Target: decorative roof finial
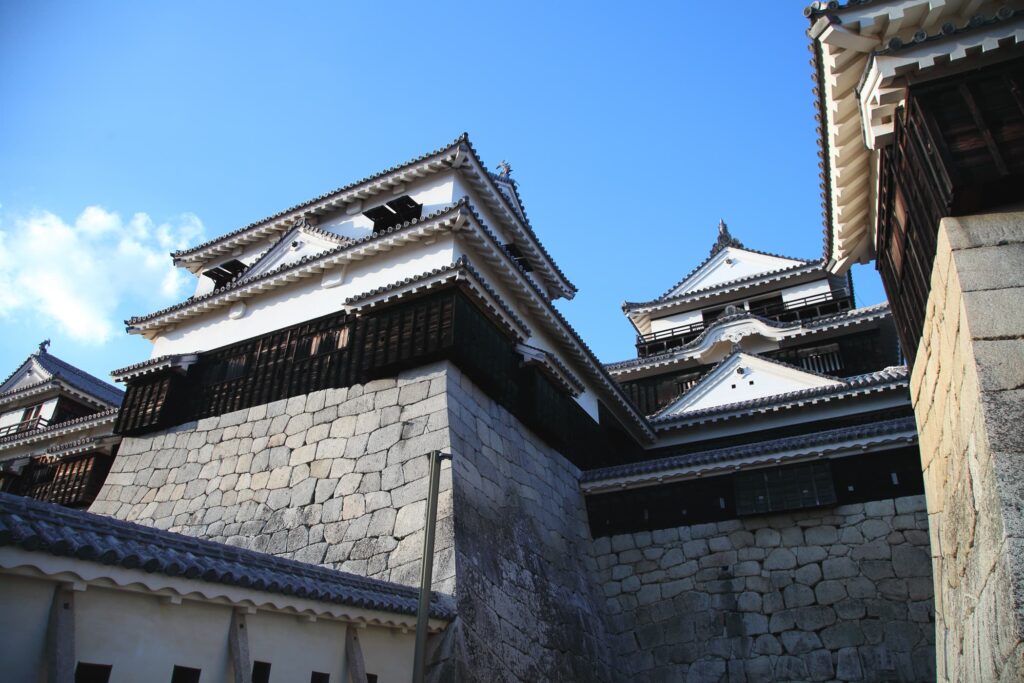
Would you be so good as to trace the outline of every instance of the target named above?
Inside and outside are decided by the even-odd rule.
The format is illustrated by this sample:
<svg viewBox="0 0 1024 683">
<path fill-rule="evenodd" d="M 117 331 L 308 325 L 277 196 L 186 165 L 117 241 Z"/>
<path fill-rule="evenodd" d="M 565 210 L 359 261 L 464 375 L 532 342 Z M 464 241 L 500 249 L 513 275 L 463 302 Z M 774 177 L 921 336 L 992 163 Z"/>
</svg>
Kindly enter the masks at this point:
<svg viewBox="0 0 1024 683">
<path fill-rule="evenodd" d="M 38 351 L 36 355 L 40 355 L 47 352 L 47 350 L 50 345 L 50 339 L 46 339 L 40 343 L 38 347 Z"/>
<path fill-rule="evenodd" d="M 720 219 L 718 227 L 718 237 L 716 242 L 713 246 L 711 250 L 710 256 L 713 256 L 723 249 L 730 246 L 743 248 L 743 244 L 732 236 L 724 219 Z"/>
<path fill-rule="evenodd" d="M 503 160 L 497 166 L 498 170 L 498 174 L 500 177 L 507 178 L 510 176 L 512 170 L 510 165 L 507 161 Z"/>
</svg>

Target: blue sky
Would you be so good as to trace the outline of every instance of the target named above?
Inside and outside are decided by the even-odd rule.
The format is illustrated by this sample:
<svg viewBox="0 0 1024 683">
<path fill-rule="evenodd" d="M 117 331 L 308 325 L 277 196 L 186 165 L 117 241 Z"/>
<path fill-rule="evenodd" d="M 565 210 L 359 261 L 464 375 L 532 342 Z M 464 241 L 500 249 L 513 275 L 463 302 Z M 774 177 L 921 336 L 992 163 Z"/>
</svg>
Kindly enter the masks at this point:
<svg viewBox="0 0 1024 683">
<path fill-rule="evenodd" d="M 465 130 L 488 165 L 509 160 L 536 231 L 581 293 L 559 307 L 603 361 L 633 356 L 633 331 L 619 309 L 621 301 L 654 298 L 708 255 L 720 217 L 748 247 L 816 259 L 823 247 L 811 71 L 801 3 L 400 3 L 62 3 L 45 1 L 0 3 L 0 326 L 0 375 L 14 368 L 46 336 L 54 340 L 50 351 L 98 375 L 149 356 L 148 342 L 125 334 L 121 320 L 176 302 L 190 293 L 184 277 L 172 269 L 166 252 L 231 230 L 339 186 L 446 144 Z M 871 266 L 854 270 L 859 304 L 875 303 L 885 298 Z"/>
</svg>

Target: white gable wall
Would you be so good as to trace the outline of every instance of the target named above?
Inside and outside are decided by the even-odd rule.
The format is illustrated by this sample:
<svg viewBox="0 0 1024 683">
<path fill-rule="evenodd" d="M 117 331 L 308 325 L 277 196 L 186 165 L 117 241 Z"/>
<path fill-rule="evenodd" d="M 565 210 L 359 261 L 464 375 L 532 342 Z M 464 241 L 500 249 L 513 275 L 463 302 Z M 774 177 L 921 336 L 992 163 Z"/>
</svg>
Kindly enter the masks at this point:
<svg viewBox="0 0 1024 683">
<path fill-rule="evenodd" d="M 51 378 L 50 373 L 38 365 L 38 363 L 30 357 L 0 388 L 0 393 L 13 391 L 45 381 Z"/>
<path fill-rule="evenodd" d="M 842 382 L 784 366 L 744 353 L 740 353 L 727 360 L 665 411 L 664 415 L 678 415 L 740 402 L 807 389 L 828 386 L 840 386 Z"/>
<path fill-rule="evenodd" d="M 698 270 L 672 291 L 668 296 L 675 296 L 745 278 L 801 265 L 803 262 L 793 259 L 762 254 L 735 247 L 727 247 L 719 252 Z"/>
<path fill-rule="evenodd" d="M 702 314 L 700 309 L 692 311 L 689 311 L 651 320 L 651 332 L 655 333 L 681 326 L 701 322 L 703 319 Z"/>
</svg>

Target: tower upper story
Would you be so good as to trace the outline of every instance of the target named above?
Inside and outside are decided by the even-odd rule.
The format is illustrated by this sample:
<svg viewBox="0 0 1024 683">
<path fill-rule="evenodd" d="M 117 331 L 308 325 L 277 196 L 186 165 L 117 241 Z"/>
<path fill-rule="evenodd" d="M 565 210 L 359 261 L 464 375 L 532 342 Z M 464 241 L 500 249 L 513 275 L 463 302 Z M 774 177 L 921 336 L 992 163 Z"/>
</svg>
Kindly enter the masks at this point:
<svg viewBox="0 0 1024 683">
<path fill-rule="evenodd" d="M 822 386 L 822 376 L 850 377 L 882 369 L 900 362 L 887 304 L 856 309 L 851 277 L 830 274 L 821 260 L 813 261 L 750 249 L 732 235 L 723 220 L 708 257 L 661 296 L 648 302 L 626 302 L 622 308 L 637 331 L 637 358 L 607 366 L 646 415 L 695 410 Z M 761 378 L 746 377 L 743 382 L 728 382 L 725 391 L 712 391 L 707 381 L 712 370 L 735 360 L 738 353 L 745 356 L 742 373 L 760 372 Z M 782 369 L 779 362 L 792 367 Z"/>
<path fill-rule="evenodd" d="M 604 367 L 553 305 L 554 299 L 574 297 L 576 290 L 536 236 L 507 162 L 489 172 L 464 134 L 443 148 L 368 177 L 187 250 L 171 254 L 175 264 L 196 276 L 195 294 L 179 304 L 126 321 L 130 333 L 142 335 L 154 343 L 150 360 L 113 373 L 131 387 L 118 429 L 131 431 L 235 409 L 254 400 L 269 401 L 296 392 L 358 383 L 443 356 L 458 345 L 482 367 L 491 360 L 479 355 L 485 337 L 497 345 L 511 344 L 508 373 L 523 365 L 533 366 L 595 422 L 612 415 L 640 442 L 654 438 L 647 424 Z M 432 306 L 427 300 L 435 294 L 457 291 L 459 299 Z M 500 331 L 498 337 L 471 321 L 480 315 Z M 300 375 L 283 382 L 277 376 L 286 367 Z M 173 418 L 161 405 L 179 403 Z"/>
</svg>

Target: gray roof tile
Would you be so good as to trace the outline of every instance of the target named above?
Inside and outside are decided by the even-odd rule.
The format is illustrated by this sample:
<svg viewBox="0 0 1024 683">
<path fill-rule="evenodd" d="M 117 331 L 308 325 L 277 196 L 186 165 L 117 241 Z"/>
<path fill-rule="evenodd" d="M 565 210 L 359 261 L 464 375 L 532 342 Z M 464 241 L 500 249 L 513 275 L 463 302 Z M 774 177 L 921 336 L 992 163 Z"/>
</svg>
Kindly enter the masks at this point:
<svg viewBox="0 0 1024 683">
<path fill-rule="evenodd" d="M 587 483 L 630 476 L 654 473 L 675 468 L 728 462 L 736 459 L 776 453 L 796 448 L 820 447 L 826 450 L 829 445 L 853 439 L 888 435 L 916 429 L 915 417 L 906 417 L 807 434 L 722 448 L 587 471 L 582 474 L 581 481 Z"/>
<path fill-rule="evenodd" d="M 9 546 L 171 576 L 177 576 L 357 607 L 407 614 L 416 614 L 419 591 L 413 588 L 290 560 L 203 539 L 195 538 L 0 492 L 0 546 Z M 451 619 L 455 614 L 434 597 L 431 613 L 436 618 Z"/>
</svg>

